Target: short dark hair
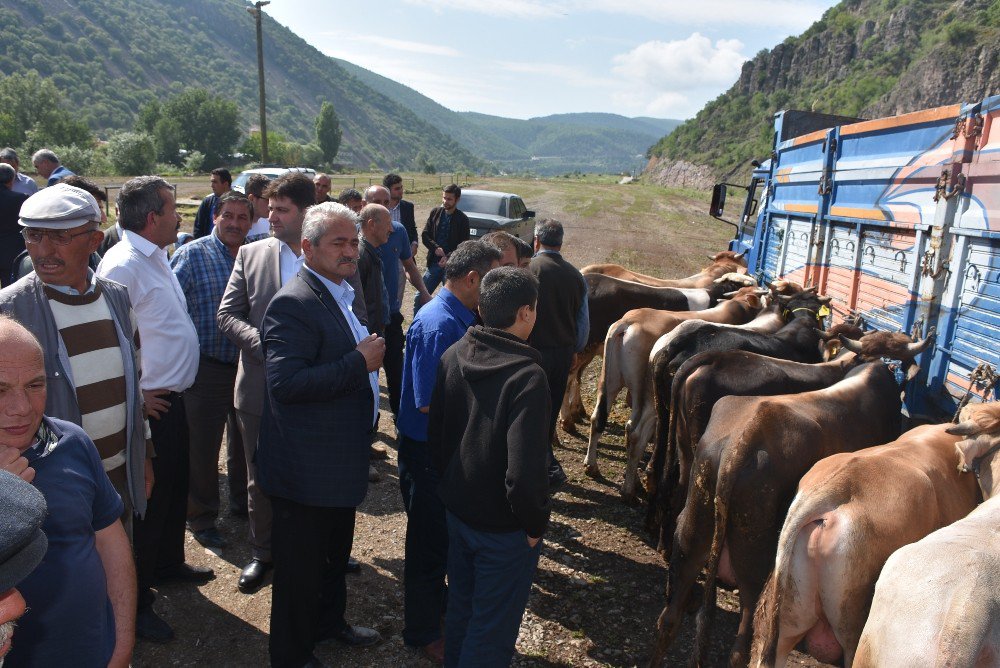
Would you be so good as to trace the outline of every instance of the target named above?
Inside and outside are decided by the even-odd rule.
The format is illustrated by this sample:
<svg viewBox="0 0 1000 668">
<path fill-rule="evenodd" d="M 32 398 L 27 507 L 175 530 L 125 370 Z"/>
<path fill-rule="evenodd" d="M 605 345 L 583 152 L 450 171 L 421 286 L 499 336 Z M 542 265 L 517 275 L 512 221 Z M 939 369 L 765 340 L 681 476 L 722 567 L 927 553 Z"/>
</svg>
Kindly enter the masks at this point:
<svg viewBox="0 0 1000 668">
<path fill-rule="evenodd" d="M 232 177 L 230 172 L 227 168 L 216 168 L 211 170 L 211 174 L 219 177 L 220 181 L 230 184 L 232 183 Z"/>
<path fill-rule="evenodd" d="M 536 223 L 534 230 L 534 235 L 542 246 L 561 247 L 563 243 L 564 231 L 561 222 L 553 219 L 542 219 Z"/>
<path fill-rule="evenodd" d="M 514 242 L 519 262 L 524 259 L 532 258 L 534 254 L 534 250 L 531 244 L 519 237 L 514 236 Z"/>
<path fill-rule="evenodd" d="M 89 193 L 99 202 L 107 202 L 107 196 L 105 190 L 90 180 L 78 175 L 73 174 L 62 178 L 59 182 L 79 188 Z"/>
<path fill-rule="evenodd" d="M 249 217 L 252 221 L 254 218 L 254 209 L 253 204 L 248 197 L 244 194 L 234 190 L 230 190 L 222 195 L 219 199 L 218 203 L 215 208 L 215 215 L 218 216 L 221 212 L 225 204 L 229 202 L 236 202 L 244 204 L 247 208 Z"/>
<path fill-rule="evenodd" d="M 480 288 L 479 312 L 484 324 L 489 327 L 504 329 L 515 324 L 518 311 L 522 306 L 529 306 L 534 309 L 538 296 L 538 281 L 530 272 L 514 267 L 498 267 L 490 271 L 483 277 Z"/>
<path fill-rule="evenodd" d="M 350 202 L 364 199 L 363 195 L 357 190 L 353 188 L 345 188 L 340 193 L 337 199 L 339 203 L 346 205 Z"/>
<path fill-rule="evenodd" d="M 121 188 L 117 196 L 117 205 L 119 213 L 118 221 L 122 228 L 134 232 L 140 232 L 145 228 L 148 214 L 152 212 L 161 214 L 166 201 L 160 196 L 160 191 L 164 189 L 171 190 L 170 184 L 159 176 L 139 176 L 128 180 Z"/>
<path fill-rule="evenodd" d="M 461 188 L 456 184 L 453 183 L 443 188 L 443 193 L 449 193 L 455 195 L 456 199 L 461 199 Z"/>
<path fill-rule="evenodd" d="M 13 181 L 16 176 L 16 170 L 11 165 L 4 163 L 0 163 L 0 185 L 5 186 Z"/>
<path fill-rule="evenodd" d="M 294 205 L 303 210 L 315 204 L 315 187 L 312 180 L 301 172 L 288 172 L 271 181 L 263 196 L 269 199 L 276 197 L 283 197 L 292 201 Z"/>
<path fill-rule="evenodd" d="M 494 247 L 477 240 L 468 240 L 459 244 L 457 248 L 449 255 L 445 268 L 445 279 L 450 280 L 460 278 L 473 271 L 483 276 L 491 269 L 494 262 L 499 262 L 502 254 Z"/>
<path fill-rule="evenodd" d="M 247 195 L 252 195 L 256 197 L 262 197 L 270 181 L 268 177 L 262 174 L 251 174 L 248 178 L 244 186 L 244 190 Z"/>
<path fill-rule="evenodd" d="M 399 174 L 391 173 L 386 175 L 383 179 L 382 185 L 390 190 L 393 185 L 398 183 L 402 183 L 403 179 Z"/>
</svg>

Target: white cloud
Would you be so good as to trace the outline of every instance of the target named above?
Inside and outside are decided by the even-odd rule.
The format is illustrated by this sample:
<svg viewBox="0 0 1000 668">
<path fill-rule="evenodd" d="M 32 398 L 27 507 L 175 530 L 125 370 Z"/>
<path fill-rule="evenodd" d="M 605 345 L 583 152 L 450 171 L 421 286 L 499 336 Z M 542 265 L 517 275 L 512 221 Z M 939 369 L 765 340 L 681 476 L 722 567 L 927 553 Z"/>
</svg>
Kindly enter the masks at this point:
<svg viewBox="0 0 1000 668">
<path fill-rule="evenodd" d="M 746 56 L 742 54 L 743 44 L 738 40 L 717 40 L 714 45 L 710 39 L 696 32 L 685 39 L 667 42 L 651 41 L 639 45 L 627 53 L 613 57 L 613 71 L 620 76 L 658 91 L 688 90 L 710 86 L 718 86 L 732 83 L 738 76 Z"/>
</svg>

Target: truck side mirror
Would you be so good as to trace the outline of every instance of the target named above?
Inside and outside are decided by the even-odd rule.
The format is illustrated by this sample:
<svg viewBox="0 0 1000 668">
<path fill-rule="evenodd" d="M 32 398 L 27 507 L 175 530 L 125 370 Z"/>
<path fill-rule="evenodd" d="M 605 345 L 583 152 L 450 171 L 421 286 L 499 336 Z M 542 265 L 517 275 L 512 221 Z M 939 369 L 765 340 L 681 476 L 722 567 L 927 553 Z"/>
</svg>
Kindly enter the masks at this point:
<svg viewBox="0 0 1000 668">
<path fill-rule="evenodd" d="M 723 215 L 725 206 L 727 191 L 727 186 L 723 183 L 719 183 L 714 186 L 710 208 L 710 215 L 714 217 L 719 218 Z"/>
<path fill-rule="evenodd" d="M 528 210 L 523 213 L 522 219 L 531 218 L 535 216 L 535 211 L 529 210 Z"/>
</svg>

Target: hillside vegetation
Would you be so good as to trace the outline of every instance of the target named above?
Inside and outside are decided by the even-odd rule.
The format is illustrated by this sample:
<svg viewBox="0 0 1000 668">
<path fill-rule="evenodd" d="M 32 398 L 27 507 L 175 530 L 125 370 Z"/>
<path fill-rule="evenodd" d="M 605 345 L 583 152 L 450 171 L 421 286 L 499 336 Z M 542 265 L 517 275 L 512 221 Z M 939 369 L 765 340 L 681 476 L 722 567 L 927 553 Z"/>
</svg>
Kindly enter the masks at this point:
<svg viewBox="0 0 1000 668">
<path fill-rule="evenodd" d="M 649 148 L 650 170 L 660 183 L 670 183 L 678 171 L 691 172 L 692 165 L 702 167 L 703 180 L 724 177 L 745 167 L 751 159 L 766 157 L 770 151 L 773 115 L 777 110 L 795 108 L 856 117 L 873 118 L 958 102 L 975 102 L 1000 91 L 1000 0 L 845 0 L 834 7 L 800 36 L 789 38 L 772 49 L 763 51 L 744 64 L 740 78 L 727 92 L 708 104 L 697 115 Z"/>
</svg>

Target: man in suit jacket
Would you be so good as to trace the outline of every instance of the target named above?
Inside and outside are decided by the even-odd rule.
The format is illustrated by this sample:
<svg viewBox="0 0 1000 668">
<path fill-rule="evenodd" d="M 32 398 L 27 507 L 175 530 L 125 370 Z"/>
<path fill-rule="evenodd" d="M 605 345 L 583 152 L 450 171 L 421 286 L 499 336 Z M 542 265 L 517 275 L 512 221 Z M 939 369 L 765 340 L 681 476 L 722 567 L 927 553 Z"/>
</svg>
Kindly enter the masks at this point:
<svg viewBox="0 0 1000 668">
<path fill-rule="evenodd" d="M 299 667 L 317 661 L 312 653 L 317 641 L 332 638 L 352 646 L 370 646 L 382 640 L 377 631 L 346 623 L 346 562 L 351 550 L 356 511 L 367 492 L 369 452 L 378 405 L 378 372 L 384 352 L 384 340 L 368 332 L 352 311 L 353 289 L 347 279 L 356 272 L 359 253 L 358 216 L 340 203 L 323 203 L 308 209 L 302 228 L 302 250 L 306 260 L 296 277 L 280 289 L 265 311 L 261 336 L 266 368 L 266 397 L 256 458 L 261 487 L 271 498 L 274 513 L 273 540 L 274 577 L 269 650 L 272 666 Z"/>
<path fill-rule="evenodd" d="M 442 206 L 433 208 L 421 234 L 421 241 L 428 250 L 427 261 L 427 268 L 423 276 L 423 281 L 430 294 L 444 281 L 445 266 L 449 255 L 463 242 L 470 238 L 470 227 L 469 220 L 465 213 L 458 209 L 457 205 L 461 197 L 461 188 L 455 184 L 450 184 L 442 190 Z M 418 311 L 421 305 L 421 298 L 419 294 L 414 298 L 414 314 Z"/>
<path fill-rule="evenodd" d="M 413 203 L 403 199 L 404 193 L 403 178 L 397 174 L 391 173 L 385 176 L 382 184 L 390 193 L 390 202 L 387 206 L 393 221 L 402 224 L 406 230 L 411 244 L 411 255 L 415 254 L 418 246 L 418 234 L 415 222 L 415 213 Z"/>
<path fill-rule="evenodd" d="M 14 261 L 17 256 L 25 250 L 25 245 L 18 222 L 21 206 L 28 196 L 12 190 L 17 174 L 14 168 L 9 165 L 0 163 L 0 279 L 4 288 L 11 283 L 11 274 Z"/>
</svg>

